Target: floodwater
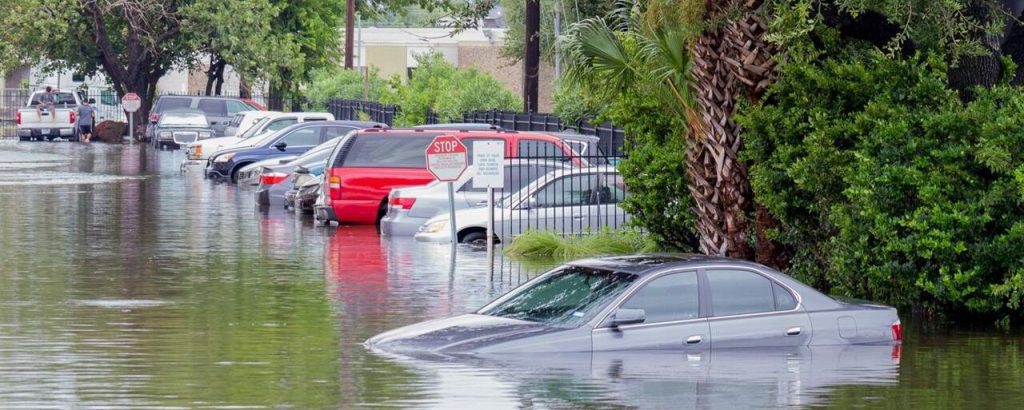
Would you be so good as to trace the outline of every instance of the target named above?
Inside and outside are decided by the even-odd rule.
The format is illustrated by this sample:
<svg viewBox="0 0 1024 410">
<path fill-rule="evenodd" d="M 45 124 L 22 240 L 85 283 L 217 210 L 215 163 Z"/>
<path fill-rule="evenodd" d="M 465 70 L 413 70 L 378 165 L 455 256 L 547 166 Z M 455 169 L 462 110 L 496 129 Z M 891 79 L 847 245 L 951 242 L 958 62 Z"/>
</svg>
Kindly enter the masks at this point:
<svg viewBox="0 0 1024 410">
<path fill-rule="evenodd" d="M 1024 401 L 1024 350 L 1021 336 L 996 332 L 908 329 L 904 345 L 759 351 L 718 351 L 700 354 L 642 352 L 592 355 L 535 355 L 485 360 L 422 360 L 371 353 L 361 343 L 372 335 L 398 326 L 471 311 L 551 265 L 524 265 L 499 257 L 491 274 L 483 252 L 459 248 L 452 259 L 449 246 L 379 239 L 372 229 L 359 227 L 321 228 L 284 211 L 257 212 L 250 192 L 178 172 L 182 152 L 156 152 L 144 146 L 60 143 L 19 143 L 0 141 L 0 408 L 342 408 L 365 407 L 462 408 L 762 408 L 819 406 L 873 408 L 1018 408 Z"/>
</svg>

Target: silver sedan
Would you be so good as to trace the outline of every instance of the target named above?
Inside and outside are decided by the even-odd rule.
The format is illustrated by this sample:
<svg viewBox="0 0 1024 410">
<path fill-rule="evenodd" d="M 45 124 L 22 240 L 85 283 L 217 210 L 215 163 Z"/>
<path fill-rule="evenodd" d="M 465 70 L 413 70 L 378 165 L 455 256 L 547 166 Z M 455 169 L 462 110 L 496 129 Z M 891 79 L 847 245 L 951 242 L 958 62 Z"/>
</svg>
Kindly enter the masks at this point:
<svg viewBox="0 0 1024 410">
<path fill-rule="evenodd" d="M 708 349 L 900 343 L 903 329 L 895 308 L 866 302 L 843 301 L 831 298 L 788 276 L 761 265 L 738 260 L 692 255 L 636 255 L 576 261 L 545 273 L 470 314 L 419 323 L 380 334 L 366 341 L 369 347 L 383 351 L 453 355 L 528 352 L 567 352 L 635 350 L 704 350 Z"/>
</svg>

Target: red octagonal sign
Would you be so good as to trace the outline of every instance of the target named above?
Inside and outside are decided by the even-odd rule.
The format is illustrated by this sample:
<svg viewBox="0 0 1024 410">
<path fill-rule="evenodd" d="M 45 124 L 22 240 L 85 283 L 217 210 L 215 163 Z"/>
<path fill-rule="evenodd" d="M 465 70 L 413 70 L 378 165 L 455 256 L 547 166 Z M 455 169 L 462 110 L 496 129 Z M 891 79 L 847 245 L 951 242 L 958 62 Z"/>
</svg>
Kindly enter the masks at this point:
<svg viewBox="0 0 1024 410">
<path fill-rule="evenodd" d="M 467 148 L 457 137 L 450 135 L 443 135 L 437 137 L 430 143 L 425 151 L 427 159 L 427 168 L 439 181 L 452 181 L 457 180 L 468 166 Z"/>
</svg>

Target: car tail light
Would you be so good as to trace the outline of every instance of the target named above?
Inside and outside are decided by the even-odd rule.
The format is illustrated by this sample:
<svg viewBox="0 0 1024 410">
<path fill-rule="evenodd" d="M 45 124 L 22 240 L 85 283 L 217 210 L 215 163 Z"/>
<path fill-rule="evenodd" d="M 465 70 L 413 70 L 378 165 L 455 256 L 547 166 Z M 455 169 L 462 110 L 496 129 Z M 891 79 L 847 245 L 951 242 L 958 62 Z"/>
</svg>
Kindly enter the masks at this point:
<svg viewBox="0 0 1024 410">
<path fill-rule="evenodd" d="M 76 117 L 75 112 L 71 111 L 73 112 L 69 112 L 69 115 L 70 123 L 73 124 L 75 123 Z"/>
<path fill-rule="evenodd" d="M 22 116 L 21 112 L 17 112 L 16 115 L 16 125 L 21 125 L 22 121 Z"/>
<path fill-rule="evenodd" d="M 902 341 L 903 332 L 902 327 L 901 321 L 897 320 L 891 326 L 892 337 L 894 341 Z"/>
<path fill-rule="evenodd" d="M 274 185 L 279 183 L 285 180 L 290 174 L 275 172 L 270 173 L 262 174 L 260 178 L 261 184 L 266 185 Z"/>
<path fill-rule="evenodd" d="M 394 197 L 390 199 L 389 204 L 392 207 L 400 208 L 401 209 L 408 210 L 412 208 L 416 200 L 415 198 L 408 198 Z"/>
<path fill-rule="evenodd" d="M 328 188 L 330 199 L 335 200 L 340 200 L 341 188 L 341 178 L 337 176 L 330 176 L 328 180 Z"/>
<path fill-rule="evenodd" d="M 160 117 L 160 114 L 156 113 L 150 115 L 150 122 L 153 123 L 157 123 Z"/>
</svg>

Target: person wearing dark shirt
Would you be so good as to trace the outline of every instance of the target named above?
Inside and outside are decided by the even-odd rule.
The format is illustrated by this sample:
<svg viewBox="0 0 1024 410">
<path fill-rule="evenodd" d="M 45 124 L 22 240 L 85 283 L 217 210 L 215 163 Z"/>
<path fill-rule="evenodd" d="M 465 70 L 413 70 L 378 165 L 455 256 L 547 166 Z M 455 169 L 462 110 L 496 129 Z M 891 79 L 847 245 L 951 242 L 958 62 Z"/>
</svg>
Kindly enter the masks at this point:
<svg viewBox="0 0 1024 410">
<path fill-rule="evenodd" d="M 96 101 L 93 99 L 89 99 L 83 102 L 84 103 L 77 108 L 78 125 L 82 142 L 90 142 L 93 128 L 95 121 L 95 109 L 91 104 Z"/>
<path fill-rule="evenodd" d="M 42 109 L 47 108 L 51 122 L 55 121 L 56 117 L 54 111 L 56 101 L 56 97 L 55 93 L 51 87 L 47 86 L 44 93 L 38 97 L 37 114 L 40 121 L 42 121 Z"/>
</svg>

